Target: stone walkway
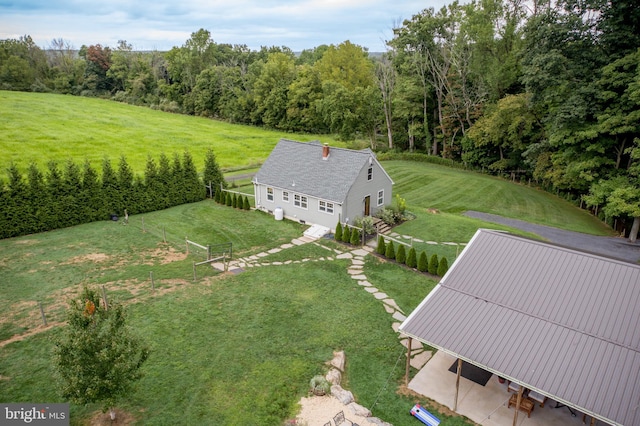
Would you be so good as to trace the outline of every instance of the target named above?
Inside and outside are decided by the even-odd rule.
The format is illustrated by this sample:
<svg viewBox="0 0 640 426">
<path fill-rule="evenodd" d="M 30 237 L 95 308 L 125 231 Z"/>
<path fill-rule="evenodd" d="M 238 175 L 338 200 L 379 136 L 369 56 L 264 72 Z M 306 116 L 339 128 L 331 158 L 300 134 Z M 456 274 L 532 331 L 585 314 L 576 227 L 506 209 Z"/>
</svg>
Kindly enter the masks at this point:
<svg viewBox="0 0 640 426">
<path fill-rule="evenodd" d="M 374 251 L 376 247 L 366 246 L 345 251 L 329 248 L 321 244 L 317 238 L 302 236 L 278 247 L 251 256 L 238 258 L 229 262 L 228 271 L 238 273 L 248 268 L 267 266 L 273 266 L 322 261 L 331 261 L 341 259 L 349 259 L 351 262 L 346 271 L 364 290 L 381 302 L 385 310 L 393 318 L 392 329 L 397 333 L 400 325 L 406 318 L 405 314 L 393 299 L 369 282 L 364 272 L 365 257 Z M 301 260 L 294 260 L 268 262 L 268 256 L 296 246 L 310 243 L 314 244 L 330 252 L 326 257 L 312 258 L 305 258 Z M 426 351 L 420 342 L 413 340 L 411 351 L 411 365 L 418 370 L 423 367 L 432 355 L 431 351 Z M 399 334 L 401 345 L 408 347 L 408 338 Z M 213 263 L 213 267 L 221 271 L 225 271 L 225 265 L 221 263 Z"/>
</svg>

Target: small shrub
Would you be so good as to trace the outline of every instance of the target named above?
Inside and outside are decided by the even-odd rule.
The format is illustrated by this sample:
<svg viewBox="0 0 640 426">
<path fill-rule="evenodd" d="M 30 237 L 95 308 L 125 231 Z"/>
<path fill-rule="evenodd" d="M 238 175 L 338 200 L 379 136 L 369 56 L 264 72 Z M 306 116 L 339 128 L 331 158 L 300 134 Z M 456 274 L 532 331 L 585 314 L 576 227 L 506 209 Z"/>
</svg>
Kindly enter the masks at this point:
<svg viewBox="0 0 640 426">
<path fill-rule="evenodd" d="M 351 230 L 350 243 L 355 246 L 359 246 L 361 241 L 361 237 L 360 230 L 354 228 Z"/>
<path fill-rule="evenodd" d="M 355 222 L 355 226 L 362 228 L 363 231 L 365 235 L 372 235 L 376 233 L 376 228 L 373 221 L 373 217 L 367 216 L 363 218 L 356 218 Z"/>
<path fill-rule="evenodd" d="M 330 389 L 331 385 L 324 376 L 320 375 L 315 375 L 310 381 L 310 387 L 311 392 L 315 395 L 321 396 L 323 395 L 330 394 Z"/>
<path fill-rule="evenodd" d="M 346 243 L 350 243 L 351 235 L 351 230 L 349 226 L 347 225 L 346 224 L 343 230 L 342 241 Z"/>
<path fill-rule="evenodd" d="M 376 248 L 376 252 L 381 255 L 384 255 L 385 253 L 385 242 L 384 238 L 380 235 L 378 238 L 377 246 Z"/>
<path fill-rule="evenodd" d="M 339 221 L 336 226 L 335 233 L 334 237 L 335 241 L 342 241 L 343 231 L 342 225 Z"/>
<path fill-rule="evenodd" d="M 388 225 L 393 226 L 396 222 L 396 215 L 394 211 L 392 209 L 388 208 L 384 208 L 376 212 L 375 216 L 380 219 Z"/>
<path fill-rule="evenodd" d="M 405 263 L 408 267 L 412 268 L 416 268 L 417 264 L 416 251 L 414 247 L 411 247 L 408 252 L 407 258 Z"/>
<path fill-rule="evenodd" d="M 417 264 L 417 269 L 421 272 L 427 272 L 428 270 L 428 260 L 427 255 L 425 251 L 422 251 L 419 257 Z"/>
<path fill-rule="evenodd" d="M 398 263 L 405 264 L 406 260 L 406 252 L 404 244 L 400 244 L 396 253 L 396 257 L 395 258 Z"/>
<path fill-rule="evenodd" d="M 430 259 L 429 261 L 428 268 L 428 272 L 433 275 L 436 275 L 438 270 L 438 258 L 437 254 L 433 254 Z"/>
<path fill-rule="evenodd" d="M 441 277 L 445 275 L 448 269 L 448 262 L 446 257 L 442 257 L 439 262 L 437 271 L 437 275 Z"/>
<path fill-rule="evenodd" d="M 245 196 L 244 199 L 244 204 L 243 206 L 244 210 L 249 210 L 251 209 L 251 205 L 247 196 Z"/>
<path fill-rule="evenodd" d="M 394 241 L 390 241 L 386 244 L 385 253 L 385 257 L 391 259 L 395 259 L 395 248 L 393 242 Z"/>
<path fill-rule="evenodd" d="M 227 192 L 226 195 L 225 200 L 225 204 L 228 206 L 232 206 L 232 202 L 233 202 L 231 195 L 231 193 Z"/>
</svg>

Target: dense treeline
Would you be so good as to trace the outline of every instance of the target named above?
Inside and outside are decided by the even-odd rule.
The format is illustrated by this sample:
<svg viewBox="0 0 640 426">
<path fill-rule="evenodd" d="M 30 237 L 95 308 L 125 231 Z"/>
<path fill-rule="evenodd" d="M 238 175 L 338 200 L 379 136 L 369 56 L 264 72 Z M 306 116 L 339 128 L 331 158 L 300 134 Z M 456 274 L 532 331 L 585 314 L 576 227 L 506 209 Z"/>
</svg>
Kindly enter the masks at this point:
<svg viewBox="0 0 640 426">
<path fill-rule="evenodd" d="M 632 0 L 535 0 L 527 2 L 512 0 L 479 0 L 464 4 L 454 2 L 440 10 L 424 9 L 397 27 L 385 53 L 370 56 L 366 49 L 346 41 L 336 46 L 323 45 L 295 54 L 287 47 L 273 47 L 252 51 L 243 45 L 216 44 L 204 28 L 196 32 L 183 45 L 166 52 L 136 52 L 123 40 L 114 49 L 98 45 L 82 46 L 77 53 L 62 39 L 54 40 L 46 50 L 36 47 L 30 37 L 0 41 L 0 85 L 3 89 L 45 91 L 104 97 L 179 113 L 192 114 L 289 131 L 339 134 L 343 139 L 368 138 L 373 148 L 420 152 L 449 159 L 493 173 L 531 181 L 590 209 L 612 224 L 615 217 L 635 234 L 640 226 L 640 3 Z"/>
<path fill-rule="evenodd" d="M 10 165 L 8 186 L 0 188 L 0 239 L 51 230 L 110 218 L 114 215 L 135 214 L 163 209 L 174 206 L 203 200 L 207 195 L 207 190 L 196 169 L 189 152 L 185 151 L 182 156 L 175 153 L 171 159 L 162 153 L 158 161 L 149 156 L 143 177 L 134 175 L 125 158 L 121 157 L 115 169 L 108 157 L 103 160 L 101 175 L 87 161 L 81 166 L 70 161 L 62 166 L 51 161 L 43 173 L 35 164 L 30 164 L 26 173 L 14 165 Z M 213 152 L 208 150 L 202 179 L 215 190 L 225 183 Z"/>
</svg>

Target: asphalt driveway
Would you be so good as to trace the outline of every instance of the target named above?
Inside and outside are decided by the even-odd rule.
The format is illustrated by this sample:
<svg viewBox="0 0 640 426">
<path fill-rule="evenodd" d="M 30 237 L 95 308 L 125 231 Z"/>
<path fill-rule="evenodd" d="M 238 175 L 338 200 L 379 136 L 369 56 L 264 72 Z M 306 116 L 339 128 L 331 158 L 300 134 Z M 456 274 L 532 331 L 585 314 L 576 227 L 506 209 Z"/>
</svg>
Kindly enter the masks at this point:
<svg viewBox="0 0 640 426">
<path fill-rule="evenodd" d="M 619 237 L 607 237 L 597 236 L 568 231 L 542 225 L 538 225 L 519 220 L 507 218 L 501 216 L 473 211 L 468 211 L 463 214 L 469 217 L 480 219 L 489 222 L 502 224 L 528 232 L 531 232 L 552 243 L 625 261 L 635 263 L 640 263 L 640 243 L 631 243 L 628 239 Z"/>
</svg>

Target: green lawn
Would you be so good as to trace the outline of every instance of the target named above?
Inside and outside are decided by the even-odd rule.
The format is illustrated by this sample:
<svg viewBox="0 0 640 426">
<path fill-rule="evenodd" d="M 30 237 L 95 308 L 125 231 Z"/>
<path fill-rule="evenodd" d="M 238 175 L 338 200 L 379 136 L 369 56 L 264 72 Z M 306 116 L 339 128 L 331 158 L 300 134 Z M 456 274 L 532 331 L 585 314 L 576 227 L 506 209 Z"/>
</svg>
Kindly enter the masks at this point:
<svg viewBox="0 0 640 426">
<path fill-rule="evenodd" d="M 37 163 L 43 171 L 48 161 L 53 160 L 62 165 L 70 159 L 77 163 L 84 162 L 86 158 L 100 171 L 103 158 L 108 157 L 115 166 L 123 154 L 135 172 L 142 174 L 149 154 L 157 161 L 162 152 L 170 157 L 175 153 L 181 154 L 187 148 L 191 154 L 199 171 L 204 167 L 204 157 L 207 149 L 212 147 L 221 168 L 232 169 L 261 164 L 281 137 L 302 141 L 321 140 L 340 147 L 345 144 L 327 135 L 292 134 L 248 126 L 236 125 L 204 118 L 170 113 L 98 99 L 49 94 L 0 91 L 0 175 L 4 180 L 7 167 L 12 160 L 24 171 L 31 161 Z"/>
<path fill-rule="evenodd" d="M 296 223 L 276 220 L 262 213 L 236 210 L 207 201 L 144 215 L 145 233 L 140 216 L 131 216 L 129 226 L 105 221 L 47 233 L 0 241 L 3 275 L 9 285 L 0 288 L 2 324 L 2 341 L 16 333 L 36 331 L 41 319 L 35 301 L 42 301 L 50 322 L 62 321 L 64 302 L 84 284 L 104 285 L 111 299 L 119 299 L 128 305 L 131 325 L 151 344 L 152 354 L 144 368 L 145 374 L 137 389 L 120 407 L 144 424 L 205 424 L 216 418 L 215 424 L 252 424 L 277 425 L 296 415 L 298 398 L 306 394 L 310 377 L 324 372 L 333 350 L 344 349 L 348 367 L 344 384 L 363 406 L 373 407 L 373 414 L 397 425 L 412 425 L 415 420 L 407 414 L 415 400 L 397 395 L 396 386 L 402 379 L 404 366 L 394 367 L 403 349 L 391 327 L 393 320 L 381 304 L 348 276 L 348 260 L 325 260 L 337 250 L 348 250 L 330 240 L 320 240 L 320 245 L 306 244 L 264 257 L 263 262 L 309 259 L 307 263 L 249 268 L 244 273 L 223 275 L 200 268 L 198 281 L 192 282 L 192 262 L 203 254 L 184 255 L 183 235 L 206 244 L 231 240 L 238 255 L 246 256 L 278 246 L 302 234 L 302 226 Z M 60 401 L 51 378 L 50 352 L 53 339 L 59 335 L 59 326 L 0 348 L 0 401 Z M 403 310 L 409 313 L 436 283 L 426 277 L 369 255 L 364 269 L 379 289 L 395 299 Z M 72 424 L 82 424 L 98 407 L 72 406 Z M 154 270 L 156 291 L 152 293 L 148 276 Z M 465 424 L 458 418 L 444 421 L 443 425 Z M 161 242 L 166 234 L 168 243 Z"/>
</svg>

